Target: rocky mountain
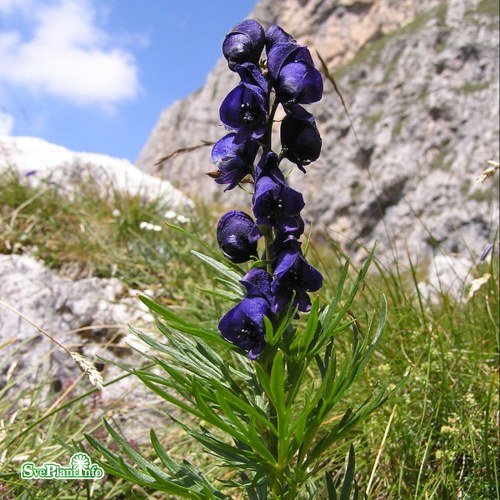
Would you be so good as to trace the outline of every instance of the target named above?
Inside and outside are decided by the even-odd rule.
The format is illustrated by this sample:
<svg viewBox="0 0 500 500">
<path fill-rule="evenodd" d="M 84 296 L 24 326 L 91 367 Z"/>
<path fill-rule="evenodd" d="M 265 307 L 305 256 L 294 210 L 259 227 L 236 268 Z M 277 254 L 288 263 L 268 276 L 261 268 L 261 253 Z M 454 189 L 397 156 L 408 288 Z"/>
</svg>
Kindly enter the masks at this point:
<svg viewBox="0 0 500 500">
<path fill-rule="evenodd" d="M 307 214 L 317 230 L 325 232 L 355 255 L 358 243 L 369 245 L 379 239 L 379 255 L 390 259 L 395 254 L 405 254 L 407 247 L 422 260 L 437 252 L 476 256 L 494 236 L 498 223 L 498 189 L 489 182 L 478 184 L 475 179 L 487 166 L 487 160 L 498 160 L 499 115 L 498 0 L 261 0 L 250 16 L 265 26 L 279 24 L 302 44 L 308 45 L 313 55 L 318 51 L 326 62 L 346 102 L 353 123 L 352 127 L 333 86 L 326 79 L 324 100 L 311 107 L 323 138 L 322 157 L 309 166 L 306 178 L 295 168 L 289 180 L 304 192 Z M 157 165 L 157 161 L 175 150 L 217 140 L 225 133 L 218 120 L 218 106 L 229 90 L 238 83 L 236 76 L 227 69 L 225 60 L 219 60 L 208 77 L 205 86 L 196 93 L 164 110 L 137 162 L 141 169 L 167 179 L 186 194 L 230 205 L 244 200 L 244 193 L 237 189 L 228 194 L 204 175 L 212 170 L 209 146 L 178 155 Z"/>
<path fill-rule="evenodd" d="M 79 190 L 82 182 L 89 183 L 95 187 L 103 198 L 112 199 L 115 191 L 131 196 L 139 196 L 146 201 L 161 199 L 170 210 L 183 215 L 192 211 L 194 206 L 192 201 L 168 182 L 152 176 L 140 170 L 127 160 L 116 158 L 101 154 L 82 152 L 73 152 L 68 149 L 34 137 L 10 136 L 0 136 L 0 176 L 10 171 L 20 178 L 27 185 L 33 188 L 50 186 L 69 198 Z"/>
</svg>

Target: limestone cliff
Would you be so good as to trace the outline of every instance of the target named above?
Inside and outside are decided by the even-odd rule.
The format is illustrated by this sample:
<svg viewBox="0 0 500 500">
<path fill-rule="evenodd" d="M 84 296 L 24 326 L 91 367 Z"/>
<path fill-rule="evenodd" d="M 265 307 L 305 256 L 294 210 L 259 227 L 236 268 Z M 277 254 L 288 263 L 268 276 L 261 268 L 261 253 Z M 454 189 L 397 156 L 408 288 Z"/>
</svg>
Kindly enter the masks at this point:
<svg viewBox="0 0 500 500">
<path fill-rule="evenodd" d="M 476 256 L 493 236 L 498 224 L 498 189 L 488 182 L 477 186 L 475 179 L 490 159 L 498 159 L 499 114 L 498 51 L 498 0 L 330 0 L 262 0 L 250 16 L 265 26 L 277 22 L 302 44 L 307 44 L 313 54 L 318 50 L 334 76 L 345 99 L 354 124 L 353 130 L 332 85 L 325 80 L 325 98 L 312 109 L 323 137 L 323 152 L 319 160 L 309 166 L 307 177 L 294 170 L 290 181 L 304 192 L 308 218 L 349 250 L 357 248 L 353 241 L 369 245 L 376 239 L 380 240 L 379 255 L 390 256 L 394 249 L 402 253 L 407 245 L 413 253 L 426 258 L 434 249 L 465 255 L 472 251 Z M 237 77 L 228 70 L 224 60 L 220 60 L 198 92 L 164 110 L 138 160 L 138 167 L 166 178 L 189 195 L 231 203 L 242 200 L 242 192 L 237 190 L 222 196 L 223 188 L 202 175 L 214 169 L 210 161 L 210 148 L 205 147 L 155 166 L 158 159 L 179 148 L 217 140 L 225 133 L 218 121 L 218 107 L 224 96 L 237 82 Z"/>
</svg>

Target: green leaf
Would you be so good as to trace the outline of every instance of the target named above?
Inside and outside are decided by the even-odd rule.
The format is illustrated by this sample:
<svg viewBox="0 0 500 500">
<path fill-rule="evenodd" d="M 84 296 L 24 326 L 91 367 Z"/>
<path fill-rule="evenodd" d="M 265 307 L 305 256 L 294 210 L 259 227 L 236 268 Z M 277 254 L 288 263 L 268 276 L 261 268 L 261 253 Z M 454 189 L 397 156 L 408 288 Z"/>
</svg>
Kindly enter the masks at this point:
<svg viewBox="0 0 500 500">
<path fill-rule="evenodd" d="M 136 372 L 136 374 L 141 381 L 151 390 L 164 400 L 170 403 L 184 411 L 189 413 L 196 417 L 201 419 L 203 415 L 198 409 L 191 406 L 184 401 L 186 400 L 181 400 L 172 395 L 170 392 L 165 391 L 157 386 L 154 382 L 150 380 L 150 376 L 140 372 Z"/>
<path fill-rule="evenodd" d="M 328 499 L 329 500 L 337 500 L 337 496 L 335 486 L 332 478 L 330 474 L 331 473 L 325 472 L 325 480 L 327 489 Z"/>
<path fill-rule="evenodd" d="M 271 389 L 269 376 L 263 368 L 258 361 L 254 363 L 254 365 L 255 371 L 257 375 L 258 381 L 261 387 L 262 387 L 269 398 L 272 398 L 272 394 Z"/>
<path fill-rule="evenodd" d="M 233 302 L 239 302 L 244 295 L 243 293 L 237 294 L 231 293 L 224 290 L 218 289 L 210 289 L 202 287 L 196 287 L 199 291 L 207 295 L 226 300 Z"/>
<path fill-rule="evenodd" d="M 200 500 L 203 498 L 198 494 L 172 480 L 160 469 L 155 465 L 150 463 L 134 450 L 104 419 L 104 423 L 111 436 L 123 452 L 137 464 L 149 472 L 149 475 L 136 470 L 124 462 L 123 458 L 113 453 L 98 441 L 89 435 L 85 434 L 86 438 L 92 446 L 103 454 L 110 463 L 99 461 L 105 469 L 110 474 L 124 479 L 135 484 L 188 498 Z"/>
<path fill-rule="evenodd" d="M 218 439 L 202 427 L 202 432 L 197 431 L 190 426 L 185 425 L 174 417 L 171 416 L 172 420 L 185 430 L 190 435 L 219 457 L 226 461 L 231 467 L 242 467 L 254 469 L 259 464 L 259 457 L 254 454 L 247 446 L 237 448 Z"/>
<path fill-rule="evenodd" d="M 352 488 L 354 478 L 355 470 L 355 454 L 353 445 L 351 443 L 349 450 L 347 460 L 347 464 L 346 471 L 344 476 L 343 483 L 340 495 L 340 500 L 350 500 L 350 495 Z"/>
<path fill-rule="evenodd" d="M 276 435 L 277 431 L 274 425 L 269 420 L 264 412 L 259 408 L 257 408 L 244 401 L 239 397 L 223 386 L 219 382 L 214 382 L 214 386 L 216 387 L 216 397 L 219 394 L 234 406 L 249 417 L 252 417 L 264 425 Z"/>
<path fill-rule="evenodd" d="M 155 432 L 154 429 L 150 429 L 150 437 L 152 445 L 157 455 L 165 466 L 169 469 L 171 473 L 177 476 L 179 472 L 182 467 L 174 461 L 166 451 L 161 445 Z"/>
<path fill-rule="evenodd" d="M 198 252 L 194 250 L 191 250 L 191 253 L 215 270 L 221 275 L 222 275 L 229 279 L 229 281 L 235 284 L 239 285 L 239 282 L 244 273 L 239 274 L 232 270 L 228 266 L 217 260 L 202 253 Z"/>
<path fill-rule="evenodd" d="M 196 484 L 202 489 L 206 496 L 206 498 L 227 498 L 227 496 L 223 494 L 212 486 L 203 474 L 203 473 L 194 467 L 186 460 L 183 461 L 183 466 L 174 461 L 161 445 L 156 434 L 152 428 L 150 434 L 151 442 L 157 455 L 170 472 L 181 481 L 183 485 Z"/>
<path fill-rule="evenodd" d="M 322 322 L 324 330 L 332 321 L 337 307 L 341 298 L 343 290 L 348 273 L 350 263 L 350 259 L 346 259 L 346 261 L 342 269 L 337 285 L 334 297 L 331 302 L 322 312 L 320 316 L 320 321 Z"/>
<path fill-rule="evenodd" d="M 339 303 L 349 266 L 349 261 L 344 265 L 334 298 L 328 308 L 324 313 L 322 317 L 323 323 L 322 333 L 328 334 L 329 331 L 337 326 L 345 315 L 354 300 L 355 296 L 364 280 L 374 256 L 375 249 L 375 245 L 358 274 L 357 278 L 352 287 L 348 297 L 340 310 L 336 313 L 337 306 Z"/>
<path fill-rule="evenodd" d="M 277 351 L 272 365 L 270 383 L 270 388 L 274 405 L 278 414 L 284 414 L 286 410 L 284 395 L 285 391 L 284 386 L 285 375 L 284 370 L 285 370 L 282 351 Z"/>
<path fill-rule="evenodd" d="M 262 260 L 257 260 L 253 262 L 250 267 L 250 270 L 257 268 L 264 268 L 272 261 Z"/>
<path fill-rule="evenodd" d="M 299 335 L 296 335 L 293 341 L 290 345 L 290 350 L 298 349 L 300 351 L 307 351 L 307 349 L 310 345 L 316 331 L 318 324 L 319 319 L 318 315 L 319 309 L 319 298 L 315 297 L 312 304 L 311 309 L 308 316 L 308 321 L 305 329 L 303 333 Z"/>
<path fill-rule="evenodd" d="M 270 319 L 266 316 L 264 316 L 265 334 L 266 343 L 273 347 L 279 339 L 276 340 L 275 337 L 274 332 L 274 328 Z"/>
<path fill-rule="evenodd" d="M 222 396 L 220 391 L 216 391 L 215 396 L 218 404 L 224 415 L 236 428 L 240 430 L 243 436 L 248 429 L 249 423 L 248 418 L 243 421 L 236 415 L 228 401 Z"/>
<path fill-rule="evenodd" d="M 362 370 L 365 366 L 379 343 L 385 326 L 387 315 L 387 301 L 385 295 L 382 295 L 380 308 L 379 319 L 374 337 L 370 345 L 364 354 L 359 366 L 359 369 Z"/>
</svg>

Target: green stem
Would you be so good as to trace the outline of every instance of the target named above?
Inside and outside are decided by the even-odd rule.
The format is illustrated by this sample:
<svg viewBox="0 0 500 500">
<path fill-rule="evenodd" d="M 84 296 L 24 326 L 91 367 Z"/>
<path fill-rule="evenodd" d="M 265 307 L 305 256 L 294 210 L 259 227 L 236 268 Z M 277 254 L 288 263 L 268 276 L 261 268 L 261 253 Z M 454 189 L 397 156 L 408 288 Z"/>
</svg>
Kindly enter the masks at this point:
<svg viewBox="0 0 500 500">
<path fill-rule="evenodd" d="M 274 121 L 274 117 L 278 107 L 279 103 L 277 99 L 275 99 L 272 104 L 268 120 L 268 127 L 266 133 L 263 138 L 264 149 L 272 150 L 272 129 Z"/>
<path fill-rule="evenodd" d="M 269 491 L 274 498 L 282 498 L 283 488 L 283 464 L 280 463 L 278 437 L 271 432 L 267 432 L 267 445 L 269 450 L 276 459 L 278 466 L 277 468 L 270 466 L 268 471 L 269 481 Z M 272 228 L 265 226 L 260 226 L 259 228 L 264 238 L 265 248 L 266 270 L 272 276 L 273 272 L 272 265 L 272 257 L 271 250 L 274 240 L 274 234 Z M 276 98 L 271 105 L 266 132 L 262 139 L 262 146 L 264 151 L 268 151 L 272 149 L 272 130 L 274 118 L 279 103 Z M 264 350 L 259 361 L 268 378 L 270 379 L 272 368 L 276 354 L 276 348 Z M 269 419 L 276 428 L 278 425 L 278 421 L 277 410 L 271 399 L 272 398 L 268 398 L 268 413 Z M 271 318 L 274 326 L 276 326 L 278 318 Z"/>
</svg>

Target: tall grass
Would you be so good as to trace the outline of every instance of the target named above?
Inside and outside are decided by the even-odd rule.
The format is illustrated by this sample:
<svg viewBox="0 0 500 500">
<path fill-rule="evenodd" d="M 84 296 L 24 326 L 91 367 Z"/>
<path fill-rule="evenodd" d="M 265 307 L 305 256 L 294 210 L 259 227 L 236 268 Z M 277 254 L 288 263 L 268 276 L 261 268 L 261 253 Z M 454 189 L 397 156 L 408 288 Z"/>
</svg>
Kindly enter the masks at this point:
<svg viewBox="0 0 500 500">
<path fill-rule="evenodd" d="M 497 254 L 472 269 L 475 278 L 489 273 L 491 277 L 472 299 L 461 301 L 442 292 L 438 303 L 427 302 L 418 283 L 425 270 L 413 266 L 409 259 L 395 267 L 388 268 L 379 263 L 366 278 L 365 286 L 351 314 L 363 329 L 365 311 L 375 309 L 381 292 L 388 297 L 389 315 L 385 335 L 364 380 L 350 397 L 359 401 L 369 388 L 388 378 L 396 385 L 404 381 L 386 404 L 356 432 L 357 472 L 370 498 L 460 498 L 483 499 L 500 498 L 497 457 L 498 425 L 498 329 L 499 319 L 498 258 Z M 204 244 L 214 248 L 213 234 L 218 212 L 217 208 L 199 207 L 197 219 L 190 222 L 189 227 L 200 235 L 202 242 L 187 240 L 182 233 L 164 226 L 163 214 L 168 207 L 116 194 L 111 203 L 99 200 L 92 186 L 83 186 L 76 198 L 70 202 L 51 189 L 34 190 L 24 186 L 13 174 L 5 174 L 0 181 L 0 251 L 4 253 L 29 253 L 43 260 L 49 267 L 76 277 L 89 275 L 118 277 L 131 287 L 147 290 L 159 300 L 210 326 L 215 325 L 221 313 L 217 299 L 203 293 L 202 289 L 212 287 L 210 270 L 203 268 L 190 251 Z M 13 367 L 0 391 L 0 482 L 0 494 L 7 498 L 102 498 L 147 497 L 153 495 L 109 477 L 97 484 L 44 481 L 33 483 L 19 479 L 19 467 L 22 460 L 66 462 L 69 457 L 68 446 L 82 441 L 84 431 L 103 438 L 100 417 L 127 413 L 125 406 L 101 407 L 93 389 L 81 395 L 54 393 L 42 398 L 42 389 L 48 383 L 46 374 L 41 373 L 35 385 L 24 386 Z M 315 245 L 313 238 L 309 250 L 311 259 L 325 275 L 324 299 L 331 297 L 345 256 L 333 243 Z M 206 462 L 183 436 L 165 427 L 162 434 L 177 457 L 197 455 L 194 462 Z M 162 231 L 146 231 L 140 222 L 161 225 Z M 333 457 L 344 450 L 332 450 Z M 14 383 L 24 389 L 13 390 Z M 213 475 L 218 469 L 211 464 Z"/>
</svg>

